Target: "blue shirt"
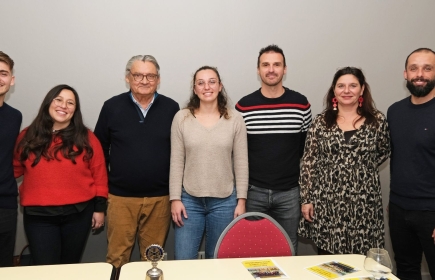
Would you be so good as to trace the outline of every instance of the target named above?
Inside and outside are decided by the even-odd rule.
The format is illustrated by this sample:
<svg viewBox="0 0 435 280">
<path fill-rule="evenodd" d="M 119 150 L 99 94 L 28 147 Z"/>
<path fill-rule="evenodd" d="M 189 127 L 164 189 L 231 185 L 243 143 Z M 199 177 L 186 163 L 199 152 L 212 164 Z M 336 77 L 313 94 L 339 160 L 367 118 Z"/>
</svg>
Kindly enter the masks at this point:
<svg viewBox="0 0 435 280">
<path fill-rule="evenodd" d="M 133 101 L 138 107 L 142 113 L 144 118 L 145 118 L 150 108 L 154 102 L 155 99 L 158 93 L 157 92 L 155 93 L 154 94 L 153 98 L 148 106 L 144 109 L 141 105 L 134 97 L 130 91 L 130 95 Z"/>
</svg>

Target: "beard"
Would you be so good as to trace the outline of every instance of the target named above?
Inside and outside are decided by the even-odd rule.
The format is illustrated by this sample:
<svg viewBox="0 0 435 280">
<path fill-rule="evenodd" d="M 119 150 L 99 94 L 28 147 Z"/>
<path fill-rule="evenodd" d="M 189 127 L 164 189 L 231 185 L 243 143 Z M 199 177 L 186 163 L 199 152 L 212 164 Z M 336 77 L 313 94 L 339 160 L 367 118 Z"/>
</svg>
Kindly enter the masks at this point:
<svg viewBox="0 0 435 280">
<path fill-rule="evenodd" d="M 435 87 L 435 78 L 432 80 L 420 78 L 416 78 L 411 80 L 407 80 L 406 85 L 406 86 L 412 95 L 416 97 L 424 97 L 428 95 Z M 426 82 L 426 86 L 417 86 L 412 83 L 416 81 L 422 81 Z"/>
</svg>

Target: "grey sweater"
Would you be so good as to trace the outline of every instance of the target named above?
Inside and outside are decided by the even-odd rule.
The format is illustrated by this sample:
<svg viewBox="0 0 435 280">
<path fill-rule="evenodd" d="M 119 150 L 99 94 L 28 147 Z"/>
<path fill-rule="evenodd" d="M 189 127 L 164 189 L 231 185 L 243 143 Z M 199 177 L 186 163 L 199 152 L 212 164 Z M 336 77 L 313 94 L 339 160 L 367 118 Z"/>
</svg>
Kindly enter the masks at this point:
<svg viewBox="0 0 435 280">
<path fill-rule="evenodd" d="M 185 108 L 175 115 L 172 125 L 171 135 L 170 193 L 170 200 L 181 200 L 182 185 L 191 196 L 225 198 L 231 194 L 235 185 L 237 192 L 237 198 L 246 198 L 248 186 L 248 167 L 247 136 L 245 124 L 241 115 L 234 110 L 229 109 L 230 119 L 222 118 L 213 126 L 209 128 L 205 127 Z"/>
</svg>

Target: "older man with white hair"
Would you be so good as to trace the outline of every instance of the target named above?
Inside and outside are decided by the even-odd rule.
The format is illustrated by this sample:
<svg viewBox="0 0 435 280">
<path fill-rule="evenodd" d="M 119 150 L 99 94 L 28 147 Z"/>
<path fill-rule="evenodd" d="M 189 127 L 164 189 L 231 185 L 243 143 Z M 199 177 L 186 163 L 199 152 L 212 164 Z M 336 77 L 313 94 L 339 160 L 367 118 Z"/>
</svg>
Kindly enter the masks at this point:
<svg viewBox="0 0 435 280">
<path fill-rule="evenodd" d="M 179 105 L 173 100 L 157 92 L 157 88 L 160 82 L 160 68 L 155 58 L 150 55 L 139 55 L 131 58 L 126 65 L 125 81 L 130 85 L 130 91 L 115 96 L 105 102 L 102 108 L 95 130 L 95 134 L 101 142 L 105 155 L 109 173 L 109 191 L 107 217 L 107 223 L 108 251 L 106 261 L 118 268 L 129 261 L 133 245 L 137 236 L 140 249 L 141 258 L 144 259 L 145 249 L 150 245 L 155 243 L 163 246 L 168 232 L 171 217 L 169 197 L 170 136 L 171 125 L 174 116 L 179 109 Z"/>
</svg>

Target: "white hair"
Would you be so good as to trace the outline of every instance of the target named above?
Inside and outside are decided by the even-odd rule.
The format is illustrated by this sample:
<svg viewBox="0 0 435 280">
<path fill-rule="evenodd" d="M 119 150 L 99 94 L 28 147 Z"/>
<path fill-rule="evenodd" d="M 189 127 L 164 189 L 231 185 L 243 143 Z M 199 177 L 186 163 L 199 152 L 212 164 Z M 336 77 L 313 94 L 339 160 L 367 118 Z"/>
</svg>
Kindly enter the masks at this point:
<svg viewBox="0 0 435 280">
<path fill-rule="evenodd" d="M 137 55 L 130 58 L 130 59 L 127 63 L 126 67 L 126 71 L 125 75 L 127 76 L 129 73 L 131 69 L 132 65 L 135 61 L 141 61 L 146 62 L 146 61 L 150 62 L 156 67 L 157 71 L 157 75 L 160 75 L 160 68 L 158 63 L 156 59 L 151 55 Z"/>
</svg>

